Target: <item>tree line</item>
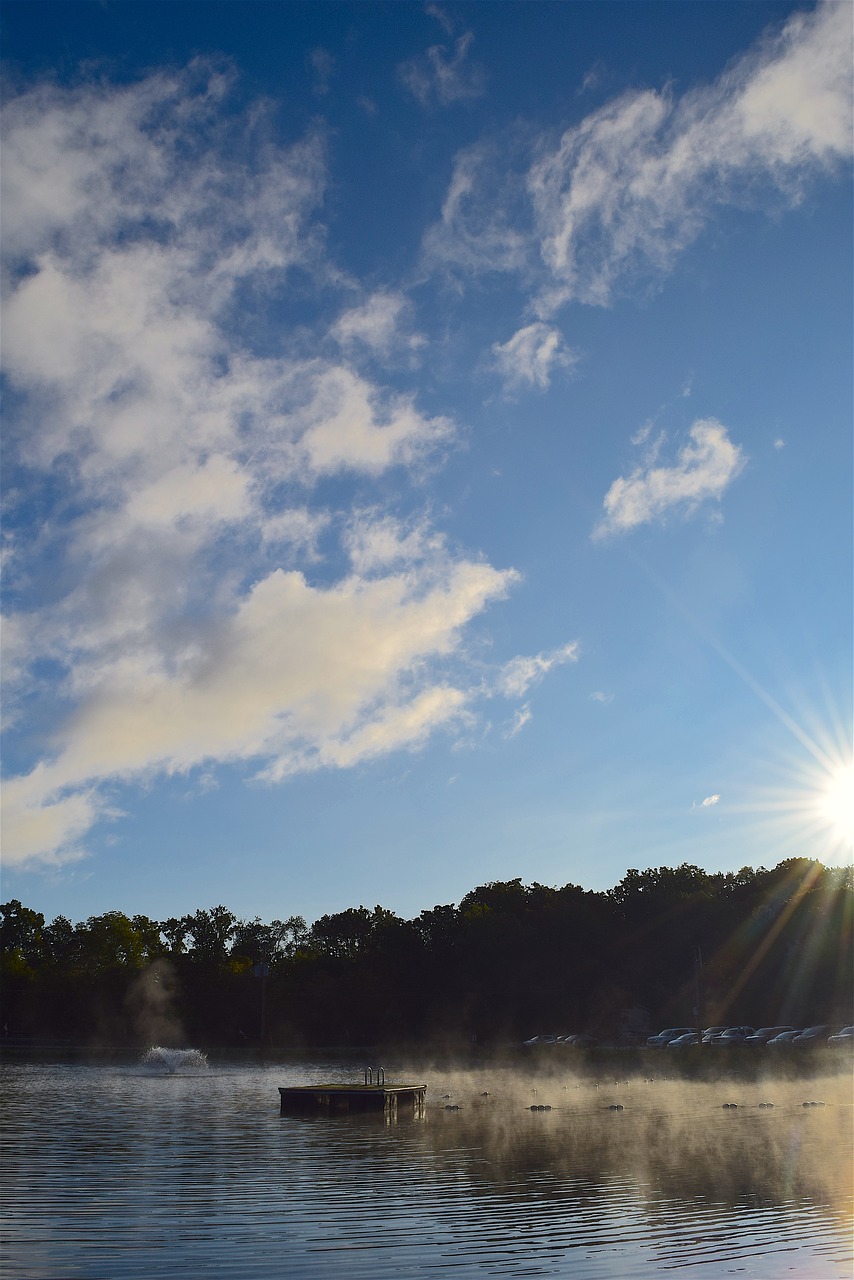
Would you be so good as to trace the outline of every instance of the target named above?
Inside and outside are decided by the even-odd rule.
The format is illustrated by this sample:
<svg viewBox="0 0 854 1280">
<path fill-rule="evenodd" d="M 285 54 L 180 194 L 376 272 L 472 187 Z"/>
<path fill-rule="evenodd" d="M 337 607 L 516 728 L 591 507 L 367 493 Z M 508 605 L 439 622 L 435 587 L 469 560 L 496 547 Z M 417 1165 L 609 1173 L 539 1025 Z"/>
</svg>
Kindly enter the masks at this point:
<svg viewBox="0 0 854 1280">
<path fill-rule="evenodd" d="M 538 1032 L 588 1032 L 613 1040 L 663 1025 L 850 1023 L 854 990 L 854 880 L 851 868 L 828 868 L 812 859 L 788 859 L 772 869 L 746 867 L 736 873 L 708 873 L 692 864 L 630 871 L 613 889 L 604 892 L 522 883 L 521 878 L 478 885 L 457 904 L 438 905 L 408 920 L 382 907 L 352 907 L 308 923 L 302 918 L 240 920 L 224 905 L 161 921 L 113 910 L 75 924 L 62 915 L 50 922 L 15 899 L 0 906 L 0 1024 L 7 1040 L 57 1039 L 79 1044 L 135 1045 L 158 1042 L 202 1047 L 424 1045 L 499 1045 Z"/>
</svg>

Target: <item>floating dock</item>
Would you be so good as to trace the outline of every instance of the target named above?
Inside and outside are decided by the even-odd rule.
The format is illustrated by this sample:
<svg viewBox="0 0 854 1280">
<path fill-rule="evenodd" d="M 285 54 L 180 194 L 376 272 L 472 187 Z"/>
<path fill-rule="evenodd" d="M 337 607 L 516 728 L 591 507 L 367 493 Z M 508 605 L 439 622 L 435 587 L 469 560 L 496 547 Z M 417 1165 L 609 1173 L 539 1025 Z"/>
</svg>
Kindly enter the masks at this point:
<svg viewBox="0 0 854 1280">
<path fill-rule="evenodd" d="M 376 1081 L 371 1069 L 366 1070 L 363 1083 L 315 1084 L 279 1087 L 281 1114 L 313 1112 L 343 1114 L 372 1112 L 381 1113 L 388 1119 L 397 1119 L 400 1114 L 408 1114 L 420 1119 L 424 1116 L 427 1085 L 423 1084 L 386 1084 L 383 1071 L 379 1067 Z"/>
</svg>

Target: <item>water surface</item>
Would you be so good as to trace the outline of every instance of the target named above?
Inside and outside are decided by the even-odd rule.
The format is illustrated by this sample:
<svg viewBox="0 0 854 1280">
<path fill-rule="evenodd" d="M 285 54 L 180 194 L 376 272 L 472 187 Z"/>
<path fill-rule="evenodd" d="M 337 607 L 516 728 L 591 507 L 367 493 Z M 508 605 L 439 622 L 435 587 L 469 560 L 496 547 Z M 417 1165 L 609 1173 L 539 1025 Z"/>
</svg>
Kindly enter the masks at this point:
<svg viewBox="0 0 854 1280">
<path fill-rule="evenodd" d="M 564 1072 L 538 1078 L 496 1068 L 457 1073 L 443 1067 L 386 1068 L 387 1078 L 429 1084 L 426 1118 L 388 1124 L 378 1117 L 280 1117 L 277 1085 L 362 1078 L 361 1068 L 327 1064 L 240 1066 L 194 1062 L 190 1070 L 154 1065 L 5 1064 L 4 1069 L 4 1276 L 67 1280 L 283 1277 L 287 1280 L 402 1277 L 571 1277 L 575 1280 L 640 1280 L 669 1273 L 691 1280 L 733 1275 L 755 1280 L 849 1278 L 852 1272 L 852 1100 L 850 1075 L 788 1083 L 684 1084 L 670 1079 L 590 1082 Z"/>
</svg>

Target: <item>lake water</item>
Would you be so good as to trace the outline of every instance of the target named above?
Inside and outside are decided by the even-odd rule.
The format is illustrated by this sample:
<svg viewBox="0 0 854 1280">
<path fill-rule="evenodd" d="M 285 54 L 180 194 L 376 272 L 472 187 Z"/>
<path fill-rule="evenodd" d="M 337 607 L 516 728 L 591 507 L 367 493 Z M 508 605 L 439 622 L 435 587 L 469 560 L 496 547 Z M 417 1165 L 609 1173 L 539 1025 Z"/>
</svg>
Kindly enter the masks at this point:
<svg viewBox="0 0 854 1280">
<path fill-rule="evenodd" d="M 8 1063 L 3 1067 L 4 1131 L 2 1162 L 5 1214 L 3 1276 L 59 1280 L 292 1278 L 298 1280 L 409 1278 L 566 1277 L 582 1280 L 658 1277 L 849 1280 L 852 1273 L 852 1084 L 845 1074 L 805 1082 L 686 1084 L 663 1078 L 625 1082 L 581 1080 L 565 1068 L 551 1076 L 486 1067 L 471 1071 L 386 1064 L 386 1078 L 428 1084 L 426 1117 L 387 1123 L 380 1117 L 280 1117 L 278 1086 L 313 1081 L 362 1080 L 362 1064 L 224 1065 L 213 1062 L 170 1072 L 162 1065 Z"/>
</svg>

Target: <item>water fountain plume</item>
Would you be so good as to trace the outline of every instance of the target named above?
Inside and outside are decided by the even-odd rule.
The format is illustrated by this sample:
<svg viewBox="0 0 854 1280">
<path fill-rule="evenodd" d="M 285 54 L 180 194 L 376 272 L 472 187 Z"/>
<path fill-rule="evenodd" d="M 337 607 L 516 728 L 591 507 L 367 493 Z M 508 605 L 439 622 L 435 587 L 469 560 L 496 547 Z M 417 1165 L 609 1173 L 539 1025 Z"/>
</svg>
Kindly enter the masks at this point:
<svg viewBox="0 0 854 1280">
<path fill-rule="evenodd" d="M 156 1045 L 149 1048 L 142 1057 L 141 1062 L 142 1066 L 163 1068 L 170 1073 L 192 1070 L 206 1069 L 208 1065 L 206 1054 L 194 1048 L 173 1048 Z"/>
</svg>

